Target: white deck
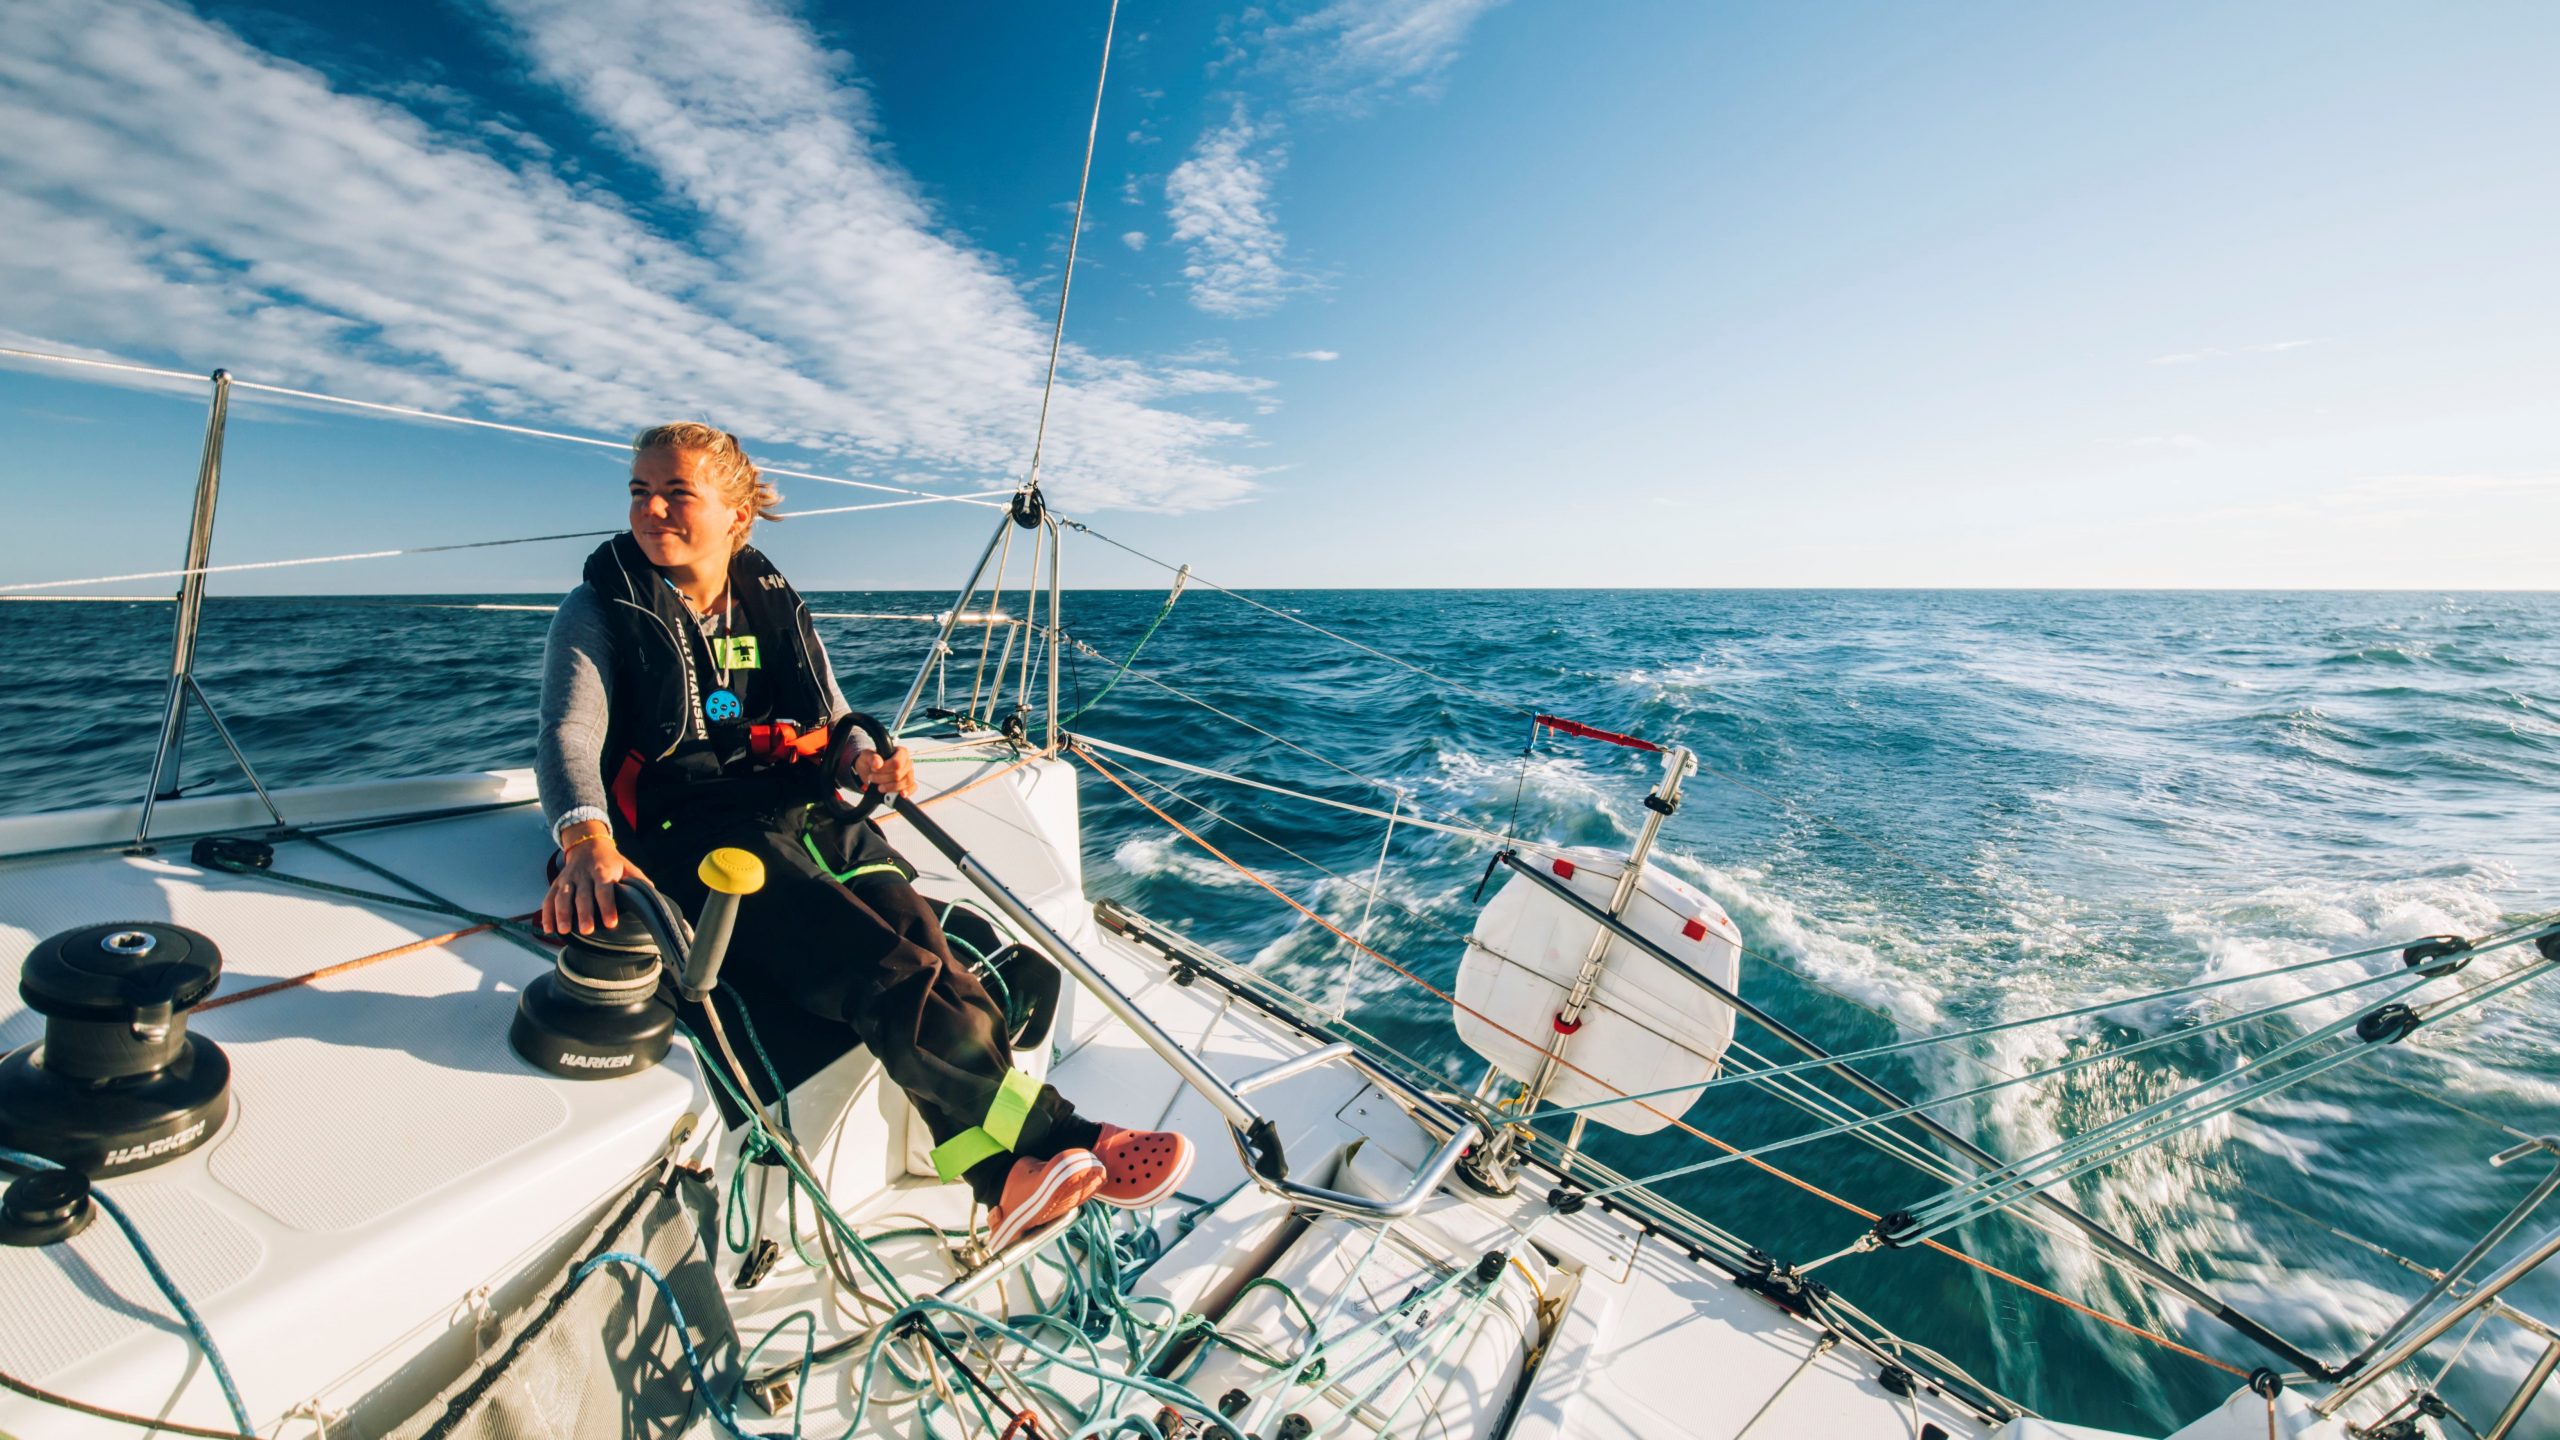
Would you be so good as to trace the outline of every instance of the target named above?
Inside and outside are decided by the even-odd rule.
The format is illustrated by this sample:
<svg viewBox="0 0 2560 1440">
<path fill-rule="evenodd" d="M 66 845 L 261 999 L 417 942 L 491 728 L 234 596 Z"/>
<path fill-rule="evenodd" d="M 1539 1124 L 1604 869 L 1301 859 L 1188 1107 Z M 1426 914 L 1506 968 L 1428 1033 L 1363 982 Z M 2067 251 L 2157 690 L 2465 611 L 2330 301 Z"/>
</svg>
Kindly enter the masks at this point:
<svg viewBox="0 0 2560 1440">
<path fill-rule="evenodd" d="M 111 1182 L 205 1317 L 265 1434 L 312 1434 L 290 1411 L 340 1411 L 387 1383 L 425 1398 L 468 1358 L 485 1309 L 522 1303 L 546 1257 L 689 1121 L 704 1122 L 684 1147 L 726 1176 L 717 1117 L 682 1047 L 658 1070 L 601 1083 L 556 1080 L 517 1061 L 504 1037 L 517 993 L 546 963 L 503 939 L 480 934 L 214 1012 L 195 1023 L 233 1058 L 238 1105 L 222 1136 L 180 1162 Z M 1811 1361 L 1817 1330 L 1598 1208 L 1538 1224 L 1534 1241 L 1571 1295 L 1507 1434 L 1534 1437 L 1915 1436 L 1930 1423 L 1958 1438 L 1992 1432 L 1945 1399 L 1889 1395 L 1873 1361 L 1844 1346 Z M 452 930 L 461 922 L 197 870 L 180 840 L 145 858 L 100 849 L 26 858 L 32 849 L 108 842 L 131 826 L 130 809 L 0 822 L 0 878 L 0 1047 L 39 1033 L 14 993 L 18 963 L 36 939 L 83 923 L 160 918 L 203 930 L 223 949 L 226 993 Z M 0 1250 L 0 1369 L 92 1402 L 219 1427 L 228 1419 L 206 1367 L 104 1220 L 64 1247 Z M 1072 771 L 1051 761 L 1013 771 L 935 813 L 1169 1030 L 1232 1079 L 1302 1050 L 1309 1042 L 1209 984 L 1177 986 L 1152 954 L 1097 927 L 1082 892 Z M 904 1105 L 859 1052 L 801 1088 L 795 1110 L 840 1208 L 865 1230 L 894 1213 L 964 1223 L 965 1193 L 901 1174 L 910 1146 Z M 1087 1109 L 1129 1125 L 1173 1124 L 1203 1142 L 1190 1194 L 1222 1195 L 1244 1175 L 1213 1113 L 1099 1004 L 1071 993 L 1054 1079 Z M 535 813 L 519 809 L 344 836 L 338 842 L 474 909 L 519 913 L 537 902 L 546 837 Z M 1419 1125 L 1348 1070 L 1335 1067 L 1256 1093 L 1301 1173 L 1321 1172 L 1355 1143 L 1364 1148 L 1342 1183 L 1398 1184 L 1434 1143 Z M 1187 1305 L 1221 1303 L 1285 1233 L 1285 1210 L 1248 1185 L 1148 1272 L 1143 1287 Z M 524 796 L 528 777 L 511 773 L 282 795 L 297 822 Z M 1467 1266 L 1495 1236 L 1536 1223 L 1547 1207 L 1529 1188 L 1504 1203 L 1444 1193 L 1402 1231 Z M 820 1280 L 786 1255 L 782 1270 L 731 1301 L 744 1336 L 819 1298 Z M 72 1437 L 131 1433 L 0 1394 L 0 1433 Z M 236 799 L 164 805 L 157 828 L 172 836 L 263 819 Z M 278 869 L 378 890 L 385 883 L 308 845 L 283 844 Z M 842 1364 L 812 1378 L 807 1433 L 834 1434 L 850 1414 Z M 996 764 L 927 764 L 927 791 L 960 786 Z M 964 882 L 931 864 L 920 883 L 931 895 L 961 895 Z M 915 1254 L 917 1291 L 940 1283 L 933 1257 Z M 890 838 L 920 864 L 931 852 L 893 824 Z M 882 1433 L 909 1433 L 911 1415 L 874 1412 Z M 1409 1410 L 1398 1433 L 1438 1434 L 1428 1416 Z"/>
</svg>

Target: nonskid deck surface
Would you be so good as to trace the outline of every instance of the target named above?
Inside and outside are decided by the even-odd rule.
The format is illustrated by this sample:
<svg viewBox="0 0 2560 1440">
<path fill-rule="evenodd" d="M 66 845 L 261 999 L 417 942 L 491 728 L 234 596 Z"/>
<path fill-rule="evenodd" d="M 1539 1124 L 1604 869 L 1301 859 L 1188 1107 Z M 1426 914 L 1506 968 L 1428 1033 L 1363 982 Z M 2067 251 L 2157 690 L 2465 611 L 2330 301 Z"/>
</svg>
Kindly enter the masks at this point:
<svg viewBox="0 0 2560 1440">
<path fill-rule="evenodd" d="M 540 1282 L 605 1201 L 675 1149 L 726 1181 L 735 1151 L 683 1046 L 657 1069 L 603 1083 L 561 1081 L 525 1066 L 504 1039 L 518 992 L 549 963 L 499 936 L 481 932 L 201 1015 L 195 1025 L 234 1060 L 235 1111 L 213 1143 L 166 1166 L 110 1182 L 204 1317 L 264 1433 L 311 1434 L 314 1421 L 433 1393 Z M 1466 1268 L 1532 1230 L 1531 1248 L 1480 1326 L 1491 1337 L 1507 1313 L 1537 1358 L 1525 1393 L 1445 1375 L 1392 1419 L 1398 1435 L 1475 1434 L 1507 1412 L 1510 1435 L 1645 1436 L 1988 1434 L 1969 1413 L 1937 1396 L 1893 1396 L 1862 1354 L 1820 1347 L 1819 1332 L 1612 1214 L 1549 1215 L 1536 1186 L 1504 1201 L 1444 1192 L 1394 1230 L 1376 1275 Z M 16 999 L 16 966 L 36 939 L 86 923 L 162 919 L 205 932 L 223 949 L 226 994 L 461 929 L 452 917 L 201 870 L 179 842 L 146 857 L 105 849 L 0 861 L 0 1047 L 41 1033 Z M 1271 1290 L 1236 1298 L 1264 1270 L 1342 1289 L 1344 1224 L 1298 1217 L 1250 1184 L 1216 1114 L 1106 1010 L 1072 991 L 1054 1046 L 1056 1083 L 1100 1118 L 1191 1133 L 1202 1158 L 1184 1193 L 1225 1199 L 1177 1234 L 1178 1201 L 1154 1212 L 1165 1246 L 1136 1289 L 1250 1331 Z M 48 1249 L 0 1249 L 0 1369 L 97 1404 L 219 1427 L 227 1414 L 199 1355 L 111 1226 Z M 936 810 L 939 818 L 1169 1031 L 1231 1079 L 1304 1051 L 1313 1041 L 1212 984 L 1178 985 L 1161 959 L 1094 924 L 1078 863 L 1073 774 L 1049 761 L 1011 771 Z M 912 1173 L 920 1127 L 859 1051 L 794 1094 L 811 1147 L 836 1204 L 860 1231 L 966 1227 L 966 1192 Z M 547 836 L 529 807 L 338 836 L 334 842 L 467 909 L 519 914 L 537 901 Z M 1332 1166 L 1339 1189 L 1398 1190 L 1437 1139 L 1347 1068 L 1319 1069 L 1255 1093 L 1301 1171 Z M 528 780 L 515 773 L 280 797 L 296 820 L 525 798 Z M 789 1312 L 815 1306 L 820 1344 L 858 1332 L 859 1318 L 826 1305 L 825 1282 L 788 1251 L 770 1278 L 728 1295 L 740 1336 L 756 1337 Z M 0 822 L 0 855 L 112 835 L 114 815 Z M 816 1371 L 801 1402 L 806 1433 L 833 1434 L 852 1416 L 851 1364 Z M 131 1432 L 0 1395 L 0 1432 L 72 1436 Z M 276 870 L 376 892 L 389 883 L 314 846 L 280 845 Z M 951 1262 L 936 1241 L 887 1246 L 916 1294 L 944 1284 Z M 244 822 L 244 806 L 220 799 L 163 806 L 162 834 Z M 1426 1370 L 1418 1357 L 1391 1355 L 1339 1389 L 1385 1382 L 1371 1421 Z M 996 775 L 1007 757 L 927 766 L 928 792 Z M 1019 1273 L 971 1301 L 997 1315 L 1024 1308 Z M 874 1407 L 865 1430 L 917 1433 L 916 1408 Z M 970 893 L 948 867 L 925 863 L 919 886 L 939 899 Z M 1350 1293 L 1342 1316 L 1391 1306 L 1394 1295 Z M 780 1234 L 780 1186 L 765 1184 L 767 1234 Z M 920 864 L 932 853 L 892 823 L 891 840 Z"/>
</svg>

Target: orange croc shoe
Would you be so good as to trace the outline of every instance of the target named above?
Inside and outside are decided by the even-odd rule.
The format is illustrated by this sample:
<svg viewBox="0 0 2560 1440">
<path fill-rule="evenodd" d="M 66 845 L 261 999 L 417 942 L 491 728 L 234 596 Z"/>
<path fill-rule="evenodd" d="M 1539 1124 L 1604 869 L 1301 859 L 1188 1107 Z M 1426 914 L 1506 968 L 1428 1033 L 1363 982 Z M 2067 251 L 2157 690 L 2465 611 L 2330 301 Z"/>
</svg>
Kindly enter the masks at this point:
<svg viewBox="0 0 2560 1440">
<path fill-rule="evenodd" d="M 1006 1178 L 999 1203 L 988 1214 L 989 1245 L 999 1251 L 1032 1230 L 1069 1215 L 1103 1188 L 1109 1175 L 1102 1161 L 1091 1151 L 1070 1148 L 1047 1160 L 1017 1159 Z"/>
<path fill-rule="evenodd" d="M 1155 1205 L 1172 1195 L 1189 1173 L 1195 1158 L 1195 1147 L 1185 1135 L 1169 1131 L 1134 1131 L 1103 1123 L 1093 1151 L 1107 1170 L 1107 1180 L 1093 1197 L 1114 1207 L 1134 1209 Z"/>
</svg>

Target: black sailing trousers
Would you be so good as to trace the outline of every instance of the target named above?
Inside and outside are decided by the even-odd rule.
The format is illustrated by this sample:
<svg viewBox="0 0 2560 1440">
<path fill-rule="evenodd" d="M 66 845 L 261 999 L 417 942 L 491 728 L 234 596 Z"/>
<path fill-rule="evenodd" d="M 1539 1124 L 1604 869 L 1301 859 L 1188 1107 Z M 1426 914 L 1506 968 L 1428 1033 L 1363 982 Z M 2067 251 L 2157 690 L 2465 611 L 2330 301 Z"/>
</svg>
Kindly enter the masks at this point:
<svg viewBox="0 0 2560 1440">
<path fill-rule="evenodd" d="M 691 917 L 698 917 L 707 892 L 695 870 L 702 856 L 717 845 L 754 852 L 767 868 L 764 888 L 742 899 L 725 969 L 748 967 L 804 1011 L 848 1026 L 913 1102 L 938 1144 L 983 1122 L 1012 1063 L 1002 1009 L 973 973 L 953 958 L 932 908 L 897 869 L 876 858 L 892 854 L 870 827 L 847 827 L 820 807 L 794 806 L 750 817 L 676 813 L 633 838 L 649 877 Z M 1013 1151 L 983 1160 L 964 1175 L 980 1203 L 993 1204 L 1016 1157 L 1047 1158 L 1064 1149 L 1090 1147 L 1099 1131 L 1051 1086 L 1043 1084 Z"/>
</svg>

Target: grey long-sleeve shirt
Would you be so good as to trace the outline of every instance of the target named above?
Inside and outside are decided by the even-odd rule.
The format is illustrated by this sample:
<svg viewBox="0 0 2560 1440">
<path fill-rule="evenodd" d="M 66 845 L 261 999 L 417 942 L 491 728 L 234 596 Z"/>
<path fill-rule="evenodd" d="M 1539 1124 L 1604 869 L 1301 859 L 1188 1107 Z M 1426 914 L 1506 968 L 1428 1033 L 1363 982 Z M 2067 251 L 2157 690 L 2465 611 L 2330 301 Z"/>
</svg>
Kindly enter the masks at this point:
<svg viewBox="0 0 2560 1440">
<path fill-rule="evenodd" d="M 544 660 L 536 776 L 542 807 L 555 837 L 568 824 L 611 819 L 602 769 L 614 682 L 612 634 L 604 601 L 583 582 L 563 599 L 549 629 Z M 821 642 L 815 655 L 820 689 L 829 707 L 828 722 L 849 711 Z"/>
</svg>

